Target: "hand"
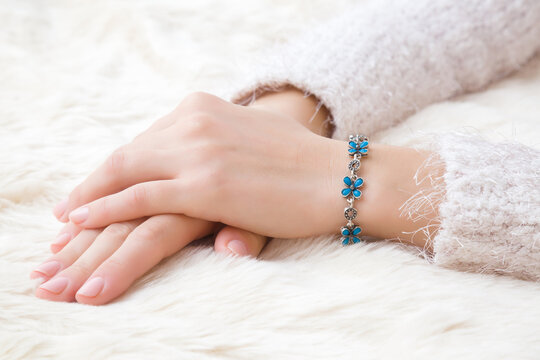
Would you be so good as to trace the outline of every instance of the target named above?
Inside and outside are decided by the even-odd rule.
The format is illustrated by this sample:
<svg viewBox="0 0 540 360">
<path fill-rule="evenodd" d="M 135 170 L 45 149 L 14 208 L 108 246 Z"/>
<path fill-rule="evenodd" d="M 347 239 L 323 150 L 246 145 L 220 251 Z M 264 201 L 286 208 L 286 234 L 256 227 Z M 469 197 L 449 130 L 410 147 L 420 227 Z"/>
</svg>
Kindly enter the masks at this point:
<svg viewBox="0 0 540 360">
<path fill-rule="evenodd" d="M 318 218 L 318 206 L 335 196 L 331 171 L 331 153 L 336 149 L 334 141 L 315 135 L 298 123 L 281 114 L 262 107 L 244 107 L 232 104 L 211 95 L 198 93 L 189 97 L 172 113 L 159 121 L 129 144 L 116 151 L 106 162 L 71 193 L 65 207 L 71 221 L 85 228 L 94 228 L 151 215 L 166 213 L 184 214 L 194 218 L 227 224 L 268 236 L 281 237 L 298 237 L 323 233 L 329 230 L 324 221 L 305 222 Z M 61 218 L 67 222 L 67 215 Z M 74 211 L 70 210 L 85 204 Z"/>
<path fill-rule="evenodd" d="M 51 244 L 51 251 L 55 254 L 40 265 L 31 274 L 32 278 L 42 278 L 45 282 L 35 291 L 38 297 L 55 301 L 78 301 L 82 303 L 97 305 L 107 303 L 123 293 L 128 289 L 132 282 L 147 271 L 169 252 L 177 251 L 199 235 L 188 236 L 198 229 L 213 227 L 212 223 L 189 218 L 181 215 L 162 216 L 158 215 L 147 219 L 141 219 L 110 225 L 104 229 L 85 230 L 71 222 L 64 226 L 55 242 Z M 268 94 L 257 99 L 253 106 L 262 106 L 281 113 L 302 124 L 314 132 L 324 135 L 327 130 L 326 118 L 327 114 L 325 109 L 318 109 L 315 99 L 311 97 L 305 97 L 302 92 L 294 89 L 288 89 L 278 93 Z M 237 255 L 257 256 L 266 243 L 267 237 L 229 226 L 224 226 L 219 231 L 215 239 L 214 249 L 218 252 L 233 253 Z M 67 201 L 54 209 L 55 216 L 66 221 Z M 146 255 L 157 252 L 163 254 L 149 259 Z M 178 237 L 175 233 L 186 235 Z"/>
<path fill-rule="evenodd" d="M 180 215 L 156 215 L 156 216 L 112 224 L 104 229 L 83 230 L 70 222 L 61 232 L 73 234 L 73 239 L 66 244 L 58 244 L 51 246 L 51 250 L 56 253 L 35 269 L 31 274 L 31 278 L 41 278 L 45 281 L 36 290 L 36 297 L 54 301 L 76 301 L 87 304 L 98 305 L 108 303 L 126 291 L 131 284 L 163 259 L 175 253 L 192 241 L 212 233 L 222 225 Z M 216 251 L 224 252 L 234 239 L 240 241 L 240 246 L 246 246 L 244 255 L 257 256 L 265 243 L 265 238 L 239 229 L 225 226 L 217 234 L 214 247 Z"/>
<path fill-rule="evenodd" d="M 56 254 L 45 261 L 30 274 L 32 278 L 42 278 L 45 282 L 35 291 L 38 297 L 55 301 L 75 301 L 96 305 L 108 303 L 128 289 L 132 282 L 154 266 L 160 257 L 148 262 L 146 255 L 156 252 L 156 246 L 181 249 L 188 242 L 185 237 L 175 236 L 175 231 L 179 234 L 185 234 L 184 226 L 189 232 L 205 226 L 211 226 L 210 222 L 205 223 L 182 216 L 165 217 L 158 215 L 152 218 L 136 220 L 124 223 L 113 224 L 104 229 L 86 230 L 70 222 L 61 230 L 56 241 L 51 244 L 51 251 Z M 302 92 L 294 89 L 288 89 L 278 93 L 271 93 L 258 98 L 253 106 L 262 106 L 287 115 L 316 133 L 324 135 L 328 132 L 327 113 L 324 108 L 319 109 L 314 98 L 304 96 Z M 218 252 L 231 253 L 239 255 L 257 256 L 266 243 L 266 237 L 229 226 L 224 226 L 219 231 L 215 239 L 214 249 Z M 66 202 L 54 210 L 56 217 L 65 221 Z M 90 281 L 99 277 L 104 280 L 103 288 L 99 292 L 100 280 Z M 88 282 L 88 287 L 81 288 Z M 163 249 L 158 252 L 164 253 Z"/>
</svg>

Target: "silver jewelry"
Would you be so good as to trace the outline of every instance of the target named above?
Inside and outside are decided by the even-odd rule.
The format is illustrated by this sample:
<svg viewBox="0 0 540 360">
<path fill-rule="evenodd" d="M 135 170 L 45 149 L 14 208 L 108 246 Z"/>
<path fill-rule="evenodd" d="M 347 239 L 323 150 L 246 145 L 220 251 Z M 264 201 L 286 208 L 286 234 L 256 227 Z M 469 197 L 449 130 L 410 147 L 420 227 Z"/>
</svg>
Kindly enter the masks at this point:
<svg viewBox="0 0 540 360">
<path fill-rule="evenodd" d="M 358 188 L 362 186 L 364 182 L 362 178 L 357 176 L 357 172 L 361 164 L 360 159 L 368 154 L 368 146 L 369 144 L 367 136 L 361 134 L 349 135 L 349 146 L 348 153 L 352 158 L 348 164 L 348 168 L 350 172 L 349 176 L 344 177 L 343 181 L 346 187 L 341 192 L 342 196 L 345 197 L 348 204 L 344 211 L 344 216 L 347 221 L 347 224 L 341 228 L 341 241 L 343 245 L 348 245 L 362 241 L 358 235 L 361 231 L 361 228 L 353 223 L 353 221 L 357 215 L 357 211 L 354 207 L 354 200 L 360 198 L 362 193 Z"/>
</svg>

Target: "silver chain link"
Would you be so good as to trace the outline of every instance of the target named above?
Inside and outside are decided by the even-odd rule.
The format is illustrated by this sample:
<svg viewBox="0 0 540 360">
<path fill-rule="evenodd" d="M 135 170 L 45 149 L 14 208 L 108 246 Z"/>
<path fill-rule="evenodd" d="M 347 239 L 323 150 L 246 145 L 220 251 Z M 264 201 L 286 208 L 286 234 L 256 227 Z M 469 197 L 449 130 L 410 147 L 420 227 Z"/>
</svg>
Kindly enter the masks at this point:
<svg viewBox="0 0 540 360">
<path fill-rule="evenodd" d="M 355 198 L 352 190 L 346 198 L 348 205 L 344 210 L 344 216 L 347 221 L 346 227 L 351 233 L 355 227 L 353 220 L 357 217 L 357 211 L 354 207 Z M 348 167 L 350 171 L 350 178 L 353 183 L 358 179 L 357 172 L 359 169 L 361 164 L 360 160 L 362 156 L 367 156 L 367 152 L 365 154 L 361 154 L 357 151 L 349 154 L 352 158 L 349 163 Z M 367 136 L 360 134 L 354 135 L 349 135 L 349 142 L 353 141 L 357 144 L 361 144 L 363 142 L 368 140 Z M 348 239 L 345 243 L 342 239 L 343 244 L 350 244 Z M 365 149 L 367 150 L 367 144 Z"/>
</svg>

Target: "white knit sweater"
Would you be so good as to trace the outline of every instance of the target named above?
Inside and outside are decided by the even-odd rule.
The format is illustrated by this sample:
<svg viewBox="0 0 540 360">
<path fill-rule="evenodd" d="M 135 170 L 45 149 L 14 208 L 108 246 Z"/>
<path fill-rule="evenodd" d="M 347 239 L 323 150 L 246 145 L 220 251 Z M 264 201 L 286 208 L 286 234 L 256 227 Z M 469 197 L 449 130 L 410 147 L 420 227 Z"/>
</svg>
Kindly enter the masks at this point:
<svg viewBox="0 0 540 360">
<path fill-rule="evenodd" d="M 271 49 L 249 72 L 248 82 L 231 98 L 234 102 L 246 104 L 264 91 L 278 89 L 289 83 L 317 97 L 330 112 L 335 128 L 332 138 L 344 140 L 352 133 L 370 134 L 393 125 L 427 105 L 466 92 L 477 90 L 517 69 L 536 53 L 540 46 L 540 0 L 436 0 L 412 1 L 373 1 L 367 7 L 363 4 L 283 45 Z M 439 204 L 440 227 L 433 237 L 434 253 L 430 260 L 439 265 L 465 271 L 507 274 L 523 279 L 540 281 L 540 152 L 518 143 L 493 144 L 476 137 L 449 133 L 441 136 L 434 143 L 434 156 L 445 164 L 442 200 Z M 409 201 L 409 207 L 418 202 Z"/>
</svg>

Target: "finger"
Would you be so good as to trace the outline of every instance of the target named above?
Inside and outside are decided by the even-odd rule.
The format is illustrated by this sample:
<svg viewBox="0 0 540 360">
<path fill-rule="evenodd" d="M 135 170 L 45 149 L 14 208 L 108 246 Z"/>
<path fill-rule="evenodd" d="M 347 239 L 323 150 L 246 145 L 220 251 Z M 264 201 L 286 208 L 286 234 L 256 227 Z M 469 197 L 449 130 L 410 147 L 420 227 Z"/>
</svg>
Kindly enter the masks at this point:
<svg viewBox="0 0 540 360">
<path fill-rule="evenodd" d="M 83 228 L 71 222 L 69 222 L 62 228 L 55 239 L 50 245 L 50 249 L 52 253 L 58 253 L 62 249 L 74 238 L 83 230 Z"/>
<path fill-rule="evenodd" d="M 74 223 L 85 228 L 92 228 L 104 226 L 109 224 L 152 215 L 172 213 L 185 213 L 184 209 L 194 209 L 196 204 L 193 203 L 194 192 L 183 191 L 182 186 L 178 184 L 178 180 L 165 180 L 163 181 L 156 181 L 137 184 L 129 188 L 118 193 L 101 198 L 71 212 L 68 218 Z M 178 208 L 178 204 L 182 204 L 182 209 Z"/>
<path fill-rule="evenodd" d="M 107 195 L 113 194 L 135 184 L 155 180 L 168 179 L 172 177 L 172 172 L 171 167 L 166 165 L 171 163 L 170 153 L 160 149 L 144 150 L 133 150 L 128 147 L 121 147 L 111 154 L 103 164 L 91 174 L 71 192 L 65 205 L 60 206 L 62 211 L 55 211 L 55 215 L 62 214 L 58 219 L 63 222 L 68 222 L 68 215 L 73 209 L 92 201 Z M 155 161 L 158 157 L 161 161 Z"/>
<path fill-rule="evenodd" d="M 57 203 L 54 207 L 52 211 L 52 212 L 57 219 L 61 219 L 64 215 L 66 211 L 68 199 L 63 199 L 63 200 Z"/>
<path fill-rule="evenodd" d="M 265 236 L 253 233 L 245 230 L 230 226 L 224 226 L 218 233 L 215 239 L 214 249 L 218 252 L 240 256 L 248 256 L 257 257 L 269 239 Z"/>
<path fill-rule="evenodd" d="M 192 241 L 211 233 L 215 224 L 203 220 L 191 218 L 183 215 L 154 215 L 133 231 L 119 249 L 99 266 L 76 295 L 77 302 L 95 305 L 104 304 L 114 299 L 126 291 L 133 282 L 144 274 L 164 258 L 175 253 Z"/>
<path fill-rule="evenodd" d="M 54 301 L 75 301 L 75 294 L 97 267 L 119 248 L 128 235 L 141 221 L 137 220 L 123 223 L 116 223 L 111 225 L 101 232 L 87 249 L 70 265 L 59 271 L 56 275 L 46 282 L 40 285 L 36 292 L 36 297 Z"/>
<path fill-rule="evenodd" d="M 85 252 L 101 231 L 100 229 L 92 229 L 83 231 L 74 238 L 61 250 L 36 267 L 30 274 L 31 279 L 41 278 L 47 280 L 55 275 L 59 271 L 69 266 Z"/>
</svg>

